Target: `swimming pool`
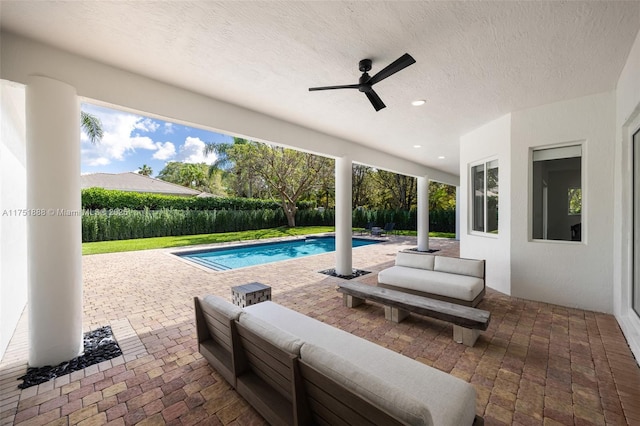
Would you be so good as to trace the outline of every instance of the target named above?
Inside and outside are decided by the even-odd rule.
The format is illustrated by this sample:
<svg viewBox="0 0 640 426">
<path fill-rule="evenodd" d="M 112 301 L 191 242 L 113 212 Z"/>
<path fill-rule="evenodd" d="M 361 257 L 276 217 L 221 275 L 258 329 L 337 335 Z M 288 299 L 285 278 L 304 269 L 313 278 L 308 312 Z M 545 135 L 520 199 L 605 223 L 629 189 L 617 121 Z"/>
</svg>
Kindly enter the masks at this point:
<svg viewBox="0 0 640 426">
<path fill-rule="evenodd" d="M 202 266 L 219 271 L 241 268 L 303 257 L 335 251 L 335 237 L 331 236 L 310 237 L 288 241 L 249 244 L 241 246 L 225 247 L 203 250 L 172 253 Z M 380 240 L 352 238 L 352 247 L 357 247 L 380 243 Z"/>
</svg>

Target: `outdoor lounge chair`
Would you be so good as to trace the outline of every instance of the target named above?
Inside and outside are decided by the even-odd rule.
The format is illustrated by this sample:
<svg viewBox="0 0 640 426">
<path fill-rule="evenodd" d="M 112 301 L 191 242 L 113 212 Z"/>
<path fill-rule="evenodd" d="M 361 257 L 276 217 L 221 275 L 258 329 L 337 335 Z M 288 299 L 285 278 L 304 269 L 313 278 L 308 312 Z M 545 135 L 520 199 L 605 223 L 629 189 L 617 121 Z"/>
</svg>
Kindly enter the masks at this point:
<svg viewBox="0 0 640 426">
<path fill-rule="evenodd" d="M 380 235 L 388 234 L 394 231 L 395 223 L 386 223 Z"/>
<path fill-rule="evenodd" d="M 365 226 L 363 230 L 361 230 L 360 235 L 371 233 L 372 228 L 374 227 L 374 223 L 372 222 L 368 222 Z"/>
</svg>

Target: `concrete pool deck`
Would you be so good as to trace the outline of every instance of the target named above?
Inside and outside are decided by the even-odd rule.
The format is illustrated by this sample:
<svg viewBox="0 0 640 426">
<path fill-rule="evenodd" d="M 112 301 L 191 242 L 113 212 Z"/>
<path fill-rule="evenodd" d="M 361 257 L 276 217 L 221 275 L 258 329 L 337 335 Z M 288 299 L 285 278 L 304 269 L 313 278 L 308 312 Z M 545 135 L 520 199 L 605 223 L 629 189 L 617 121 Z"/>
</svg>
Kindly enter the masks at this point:
<svg viewBox="0 0 640 426">
<path fill-rule="evenodd" d="M 490 290 L 478 307 L 492 312 L 491 324 L 472 348 L 453 343 L 451 324 L 413 315 L 400 324 L 385 322 L 383 306 L 369 302 L 353 310 L 342 306 L 342 295 L 334 289 L 341 279 L 317 273 L 335 266 L 335 253 L 330 253 L 242 269 L 218 272 L 196 267 L 168 254 L 170 249 L 83 256 L 85 331 L 111 324 L 125 355 L 25 390 L 18 390 L 16 378 L 26 371 L 26 317 L 25 313 L 0 366 L 0 424 L 41 425 L 128 425 L 132 424 L 213 425 L 265 425 L 264 421 L 197 353 L 192 297 L 215 294 L 231 300 L 231 286 L 257 281 L 271 286 L 273 301 L 365 338 L 472 383 L 477 390 L 476 411 L 489 425 L 516 424 L 564 425 L 571 424 L 640 424 L 640 371 L 613 316 L 514 298 Z M 416 238 L 389 236 L 388 242 L 353 249 L 353 267 L 373 272 L 354 280 L 369 284 L 376 283 L 377 272 L 391 265 L 398 250 L 416 246 Z M 437 254 L 453 256 L 460 254 L 457 240 L 430 239 L 431 248 L 441 249 Z"/>
</svg>

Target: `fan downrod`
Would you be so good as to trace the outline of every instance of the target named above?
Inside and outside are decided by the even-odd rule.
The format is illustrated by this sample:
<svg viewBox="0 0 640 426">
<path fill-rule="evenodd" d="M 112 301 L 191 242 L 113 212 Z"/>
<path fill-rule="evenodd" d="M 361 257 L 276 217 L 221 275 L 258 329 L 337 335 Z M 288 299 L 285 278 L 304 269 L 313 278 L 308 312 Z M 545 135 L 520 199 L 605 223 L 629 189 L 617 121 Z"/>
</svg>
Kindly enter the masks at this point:
<svg viewBox="0 0 640 426">
<path fill-rule="evenodd" d="M 372 60 L 370 59 L 364 59 L 360 61 L 359 62 L 359 68 L 360 72 L 367 72 L 371 70 L 372 68 Z"/>
</svg>

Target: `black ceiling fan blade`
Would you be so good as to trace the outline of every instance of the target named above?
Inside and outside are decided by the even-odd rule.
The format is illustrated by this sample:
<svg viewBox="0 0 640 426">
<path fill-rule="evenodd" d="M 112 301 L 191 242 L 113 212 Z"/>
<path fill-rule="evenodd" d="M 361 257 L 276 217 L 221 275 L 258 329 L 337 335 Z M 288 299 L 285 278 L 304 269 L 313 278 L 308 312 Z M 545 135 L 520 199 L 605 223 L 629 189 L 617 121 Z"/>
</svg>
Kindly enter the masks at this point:
<svg viewBox="0 0 640 426">
<path fill-rule="evenodd" d="M 357 89 L 359 88 L 359 84 L 353 84 L 349 85 L 342 85 L 334 86 L 316 87 L 310 88 L 307 90 L 312 91 L 328 90 L 339 89 Z"/>
<path fill-rule="evenodd" d="M 400 71 L 416 62 L 412 56 L 406 53 L 373 76 L 368 82 L 368 84 L 372 85 L 377 83 L 386 78 Z"/>
<path fill-rule="evenodd" d="M 364 92 L 376 111 L 378 111 L 386 107 L 386 106 L 379 96 L 378 96 L 374 90 L 369 90 L 371 91 Z"/>
</svg>

